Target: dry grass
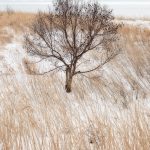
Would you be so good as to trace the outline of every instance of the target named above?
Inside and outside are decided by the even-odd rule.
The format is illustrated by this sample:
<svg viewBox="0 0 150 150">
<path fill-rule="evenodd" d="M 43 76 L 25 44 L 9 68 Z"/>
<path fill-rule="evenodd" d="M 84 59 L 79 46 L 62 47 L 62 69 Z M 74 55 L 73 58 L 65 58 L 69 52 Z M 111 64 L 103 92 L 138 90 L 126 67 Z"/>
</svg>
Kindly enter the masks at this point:
<svg viewBox="0 0 150 150">
<path fill-rule="evenodd" d="M 4 45 L 5 44 L 10 43 L 13 38 L 13 35 L 9 35 L 6 31 L 2 30 L 0 30 L 0 45 Z"/>
<path fill-rule="evenodd" d="M 16 12 L 15 12 L 11 14 L 5 12 L 1 12 L 0 19 L 0 29 L 3 29 L 5 27 L 9 27 L 13 28 L 13 30 L 17 31 L 15 32 L 22 31 L 20 32 L 24 31 L 24 27 L 28 26 L 34 20 L 35 14 L 30 13 Z"/>
<path fill-rule="evenodd" d="M 43 149 L 65 150 L 76 149 L 74 150 L 83 149 L 103 149 L 107 150 L 116 149 L 131 149 L 149 150 L 150 140 L 149 112 L 145 110 L 137 104 L 131 105 L 128 109 L 121 109 L 118 115 L 116 109 L 121 106 L 106 104 L 106 108 L 100 107 L 101 102 L 97 98 L 97 103 L 94 97 L 90 96 L 90 91 L 96 85 L 87 86 L 85 81 L 80 81 L 80 84 L 76 83 L 73 89 L 79 89 L 70 96 L 60 91 L 63 90 L 61 81 L 62 79 L 52 75 L 48 76 L 26 76 L 26 78 L 21 85 L 15 76 L 3 76 L 4 87 L 1 90 L 1 115 L 0 120 L 1 124 L 0 129 L 0 141 L 3 145 L 3 149 L 34 149 L 38 150 Z M 84 92 L 84 96 L 77 91 Z M 112 119 L 108 117 L 112 115 Z M 86 85 L 87 89 L 84 88 Z M 78 107 L 75 105 L 78 104 Z"/>
<path fill-rule="evenodd" d="M 150 62 L 150 53 L 148 49 L 149 49 L 150 43 L 150 29 L 141 29 L 137 27 L 131 26 L 125 26 L 125 27 L 121 29 L 120 33 L 123 38 L 122 45 L 124 49 L 125 47 L 125 52 L 127 56 L 137 72 L 139 72 L 138 74 L 143 70 L 142 72 L 147 70 L 149 68 L 147 68 Z"/>
<path fill-rule="evenodd" d="M 124 26 L 120 31 L 120 43 L 122 50 L 121 54 L 109 64 L 95 74 L 91 74 L 92 78 L 89 80 L 88 78 L 81 76 L 75 78 L 73 85 L 73 93 L 67 95 L 64 91 L 64 79 L 63 74 L 56 74 L 52 73 L 47 75 L 41 76 L 22 74 L 4 74 L 0 76 L 0 105 L 0 145 L 5 150 L 42 150 L 72 150 L 100 150 L 116 150 L 123 149 L 132 150 L 136 149 L 141 150 L 149 150 L 150 144 L 150 123 L 149 103 L 150 93 L 149 95 L 150 87 L 150 74 L 149 70 L 150 58 L 149 46 L 150 32 L 148 29 L 142 29 L 131 26 Z M 29 17 L 32 21 L 33 16 L 17 13 L 11 15 L 10 20 L 6 20 L 5 14 L 1 16 L 4 21 L 0 22 L 1 28 L 5 28 L 5 25 L 9 26 L 11 21 L 13 22 L 11 27 L 19 34 L 23 26 L 28 23 Z M 28 58 L 24 58 L 22 61 L 28 74 L 31 74 L 31 70 L 38 69 L 38 67 L 34 65 L 30 68 Z M 14 19 L 18 20 L 20 15 L 20 21 L 15 23 Z M 98 55 L 93 58 L 97 59 Z M 15 53 L 17 58 L 19 56 Z M 10 67 L 8 63 L 8 68 Z"/>
<path fill-rule="evenodd" d="M 119 20 L 129 20 L 134 21 L 139 20 L 146 21 L 150 21 L 150 18 L 148 17 L 127 17 L 121 16 L 117 16 L 116 19 Z"/>
<path fill-rule="evenodd" d="M 0 45 L 5 45 L 6 43 L 10 43 L 13 39 L 14 33 L 17 34 L 17 33 L 19 34 L 20 32 L 20 34 L 24 32 L 25 31 L 27 26 L 31 25 L 32 21 L 34 20 L 35 14 L 29 13 L 18 12 L 14 12 L 11 14 L 7 12 L 0 12 Z M 9 30 L 6 29 L 11 29 L 12 31 L 12 28 L 14 32 L 13 35 Z"/>
</svg>

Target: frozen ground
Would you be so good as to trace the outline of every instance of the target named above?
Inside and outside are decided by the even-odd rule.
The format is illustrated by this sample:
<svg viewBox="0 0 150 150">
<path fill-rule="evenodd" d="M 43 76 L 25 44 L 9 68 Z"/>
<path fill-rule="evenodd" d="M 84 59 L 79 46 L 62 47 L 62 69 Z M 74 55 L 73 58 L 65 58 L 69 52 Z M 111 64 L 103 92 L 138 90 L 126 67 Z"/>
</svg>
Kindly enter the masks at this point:
<svg viewBox="0 0 150 150">
<path fill-rule="evenodd" d="M 135 19 L 131 20 L 133 19 L 129 20 L 127 19 L 125 20 L 118 20 L 120 21 L 117 20 L 116 22 L 121 22 L 125 25 L 135 26 L 141 28 L 143 28 L 150 29 L 150 21 L 148 20 L 143 20 L 141 19 L 142 20 L 138 19 L 133 20 Z"/>
<path fill-rule="evenodd" d="M 150 85 L 149 62 L 146 61 L 150 60 L 146 52 L 141 59 L 145 62 L 143 70 L 145 71 L 139 73 L 127 53 L 123 52 L 114 60 L 95 73 L 96 77 L 91 80 L 82 76 L 75 78 L 73 88 L 73 92 L 70 94 L 66 94 L 64 90 L 64 75 L 62 72 L 54 74 L 54 73 L 42 76 L 29 75 L 25 63 L 24 65 L 24 60 L 28 60 L 29 62 L 33 62 L 37 59 L 27 55 L 22 45 L 23 37 L 20 35 L 16 35 L 11 43 L 7 44 L 0 49 L 0 114 L 2 118 L 2 126 L 8 123 L 7 129 L 9 129 L 9 123 L 12 121 L 13 126 L 20 131 L 17 127 L 21 124 L 23 129 L 29 128 L 30 119 L 34 121 L 30 123 L 35 127 L 31 132 L 35 143 L 42 143 L 41 139 L 43 138 L 44 144 L 50 145 L 49 141 L 51 138 L 51 134 L 64 134 L 73 128 L 73 132 L 78 132 L 79 128 L 86 132 L 87 137 L 92 136 L 91 126 L 97 126 L 92 121 L 99 119 L 99 121 L 110 125 L 113 129 L 114 133 L 118 134 L 117 129 L 121 128 L 123 123 L 133 126 L 135 114 L 136 109 L 138 110 L 140 115 L 144 116 L 146 122 L 149 122 L 150 108 Z M 144 28 L 150 28 L 150 21 L 139 21 L 122 21 L 126 24 Z M 34 67 L 40 71 L 47 70 L 50 63 L 45 61 L 44 63 L 35 64 Z M 24 144 L 23 149 L 32 149 L 34 148 Z M 51 129 L 48 125 L 52 126 L 54 131 L 48 132 L 47 130 Z M 1 147 L 4 143 L 0 135 Z M 123 145 L 119 144 L 118 148 L 122 149 Z M 25 119 L 22 124 L 21 120 L 21 116 Z M 15 134 L 10 134 L 14 139 Z M 14 148 L 14 150 L 17 146 L 17 141 Z M 30 138 L 30 133 L 26 135 Z M 9 115 L 13 117 L 10 120 Z M 122 37 L 121 42 L 124 42 Z"/>
</svg>

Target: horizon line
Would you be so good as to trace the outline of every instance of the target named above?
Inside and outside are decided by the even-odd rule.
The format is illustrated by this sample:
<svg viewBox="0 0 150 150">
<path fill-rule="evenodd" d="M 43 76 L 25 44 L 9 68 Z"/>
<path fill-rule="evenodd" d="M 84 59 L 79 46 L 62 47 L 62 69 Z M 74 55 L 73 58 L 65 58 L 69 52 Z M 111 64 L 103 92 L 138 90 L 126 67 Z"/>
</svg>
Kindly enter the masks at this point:
<svg viewBox="0 0 150 150">
<path fill-rule="evenodd" d="M 47 5 L 45 4 L 49 5 L 50 3 L 50 5 L 54 3 L 52 2 L 0 2 L 0 4 L 5 5 L 24 5 L 22 4 L 27 5 Z M 121 2 L 115 1 L 117 2 L 113 1 L 115 2 L 99 2 L 102 4 L 107 5 L 111 4 L 112 5 L 150 5 L 150 2 Z"/>
</svg>

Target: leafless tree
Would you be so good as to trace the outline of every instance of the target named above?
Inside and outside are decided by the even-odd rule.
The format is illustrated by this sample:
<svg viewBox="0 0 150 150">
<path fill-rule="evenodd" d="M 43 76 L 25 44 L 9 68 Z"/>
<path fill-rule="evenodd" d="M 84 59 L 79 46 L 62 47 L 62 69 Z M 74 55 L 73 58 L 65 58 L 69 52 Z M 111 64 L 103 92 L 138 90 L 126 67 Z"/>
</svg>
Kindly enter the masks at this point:
<svg viewBox="0 0 150 150">
<path fill-rule="evenodd" d="M 7 6 L 6 9 L 6 13 L 9 15 L 11 15 L 15 13 L 15 11 L 9 6 Z"/>
<path fill-rule="evenodd" d="M 120 26 L 114 22 L 114 18 L 111 12 L 113 11 L 101 6 L 97 3 L 91 4 L 85 4 L 77 3 L 72 0 L 57 0 L 55 5 L 55 10 L 49 13 L 39 12 L 31 28 L 31 33 L 26 35 L 25 45 L 28 52 L 41 58 L 41 61 L 49 58 L 55 67 L 48 71 L 61 70 L 65 71 L 66 75 L 66 81 L 65 88 L 67 93 L 71 92 L 71 87 L 73 78 L 75 75 L 88 73 L 97 70 L 112 59 L 118 54 L 118 50 L 113 48 L 112 45 L 118 38 L 117 33 Z M 86 56 L 88 52 L 89 56 L 94 51 L 105 54 L 105 57 L 99 59 L 98 63 L 91 63 L 87 64 Z M 85 67 L 81 67 L 83 64 L 88 67 L 84 70 Z"/>
</svg>

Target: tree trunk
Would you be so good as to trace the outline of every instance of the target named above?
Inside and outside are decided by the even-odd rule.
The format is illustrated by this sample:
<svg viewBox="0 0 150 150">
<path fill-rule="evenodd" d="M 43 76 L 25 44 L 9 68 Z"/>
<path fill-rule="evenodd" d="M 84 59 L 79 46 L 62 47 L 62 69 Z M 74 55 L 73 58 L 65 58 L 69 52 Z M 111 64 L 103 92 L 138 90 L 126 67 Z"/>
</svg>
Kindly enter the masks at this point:
<svg viewBox="0 0 150 150">
<path fill-rule="evenodd" d="M 67 93 L 70 93 L 72 90 L 72 79 L 73 77 L 70 69 L 67 69 L 66 72 L 66 82 L 65 89 Z"/>
</svg>

